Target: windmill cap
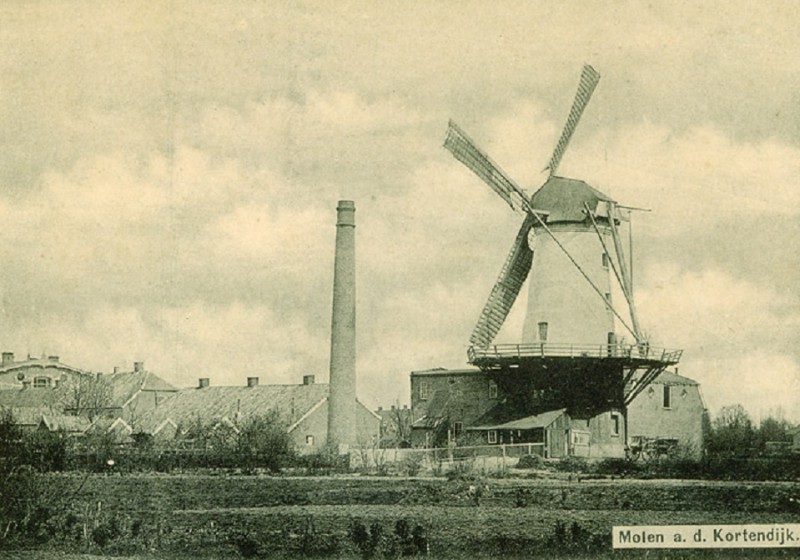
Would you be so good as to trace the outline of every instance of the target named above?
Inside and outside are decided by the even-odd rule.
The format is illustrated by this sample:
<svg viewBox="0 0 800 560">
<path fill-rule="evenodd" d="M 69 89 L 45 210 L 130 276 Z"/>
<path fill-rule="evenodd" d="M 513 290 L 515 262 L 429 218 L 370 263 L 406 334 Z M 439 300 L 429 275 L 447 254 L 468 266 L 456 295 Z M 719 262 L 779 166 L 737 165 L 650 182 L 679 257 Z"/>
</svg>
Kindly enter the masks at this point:
<svg viewBox="0 0 800 560">
<path fill-rule="evenodd" d="M 613 199 L 581 180 L 554 176 L 549 178 L 541 188 L 532 196 L 531 205 L 535 208 L 549 212 L 548 223 L 559 222 L 582 222 L 586 219 L 585 210 L 585 204 L 593 211 L 597 208 L 599 202 L 613 202 Z"/>
</svg>

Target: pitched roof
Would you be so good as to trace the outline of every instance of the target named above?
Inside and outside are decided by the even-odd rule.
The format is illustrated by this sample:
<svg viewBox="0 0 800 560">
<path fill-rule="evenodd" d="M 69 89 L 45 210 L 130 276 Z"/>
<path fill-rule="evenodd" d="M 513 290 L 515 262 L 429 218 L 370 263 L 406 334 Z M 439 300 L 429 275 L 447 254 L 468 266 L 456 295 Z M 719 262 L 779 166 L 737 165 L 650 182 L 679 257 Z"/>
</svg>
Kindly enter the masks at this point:
<svg viewBox="0 0 800 560">
<path fill-rule="evenodd" d="M 148 371 L 136 371 L 132 372 L 122 372 L 105 374 L 102 378 L 108 381 L 111 387 L 112 397 L 112 403 L 117 406 L 123 406 L 138 390 L 147 391 L 176 392 L 176 388 L 153 373 Z"/>
<path fill-rule="evenodd" d="M 57 415 L 59 412 L 48 407 L 1 407 L 10 411 L 15 424 L 23 426 L 39 426 L 43 416 L 49 414 Z"/>
<path fill-rule="evenodd" d="M 77 433 L 83 433 L 89 428 L 90 422 L 86 417 L 76 416 L 71 416 L 60 414 L 44 414 L 40 422 L 50 431 L 62 431 Z"/>
<path fill-rule="evenodd" d="M 425 414 L 412 423 L 412 428 L 433 428 L 439 425 L 444 418 L 448 413 L 450 398 L 450 392 L 445 389 L 437 389 L 432 393 L 425 406 Z"/>
<path fill-rule="evenodd" d="M 218 421 L 224 418 L 231 420 L 252 418 L 268 413 L 276 413 L 283 418 L 288 427 L 296 422 L 313 407 L 328 397 L 328 384 L 311 384 L 309 385 L 258 385 L 253 387 L 241 386 L 214 386 L 180 390 L 164 399 L 141 423 L 141 430 L 146 431 L 153 431 L 165 420 L 169 418 L 179 425 L 185 425 L 197 420 L 207 422 Z"/>
<path fill-rule="evenodd" d="M 467 427 L 466 430 L 527 430 L 539 428 L 545 428 L 565 413 L 566 408 L 559 409 L 548 411 L 535 415 L 528 416 L 511 421 L 499 424 Z"/>
<path fill-rule="evenodd" d="M 682 376 L 670 371 L 664 371 L 654 380 L 650 384 L 675 385 L 698 386 L 698 382 L 692 379 Z"/>
<path fill-rule="evenodd" d="M 56 388 L 51 387 L 37 388 L 32 387 L 0 390 L 0 407 L 25 408 L 58 408 L 64 397 L 64 389 L 60 386 Z"/>
<path fill-rule="evenodd" d="M 553 176 L 548 179 L 542 187 L 533 194 L 530 205 L 535 209 L 549 212 L 547 222 L 548 224 L 556 222 L 583 222 L 586 218 L 584 204 L 588 204 L 590 209 L 594 212 L 599 212 L 597 207 L 600 201 L 613 201 L 609 197 L 581 180 Z"/>
</svg>

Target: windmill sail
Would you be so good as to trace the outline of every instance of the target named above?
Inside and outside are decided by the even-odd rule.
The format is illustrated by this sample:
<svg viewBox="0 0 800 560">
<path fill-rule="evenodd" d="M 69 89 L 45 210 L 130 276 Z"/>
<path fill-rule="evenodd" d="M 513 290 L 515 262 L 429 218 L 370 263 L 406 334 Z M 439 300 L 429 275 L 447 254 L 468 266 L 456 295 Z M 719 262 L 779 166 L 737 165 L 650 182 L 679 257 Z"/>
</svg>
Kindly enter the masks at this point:
<svg viewBox="0 0 800 560">
<path fill-rule="evenodd" d="M 599 74 L 594 68 L 589 65 L 585 65 L 582 72 L 577 93 L 561 136 L 550 159 L 548 166 L 550 176 L 555 174 L 561 159 L 576 128 L 583 112 L 589 101 L 600 78 Z"/>
<path fill-rule="evenodd" d="M 532 263 L 533 253 L 529 247 L 527 238 L 535 219 L 532 215 L 528 214 L 521 227 L 516 237 L 513 245 L 470 338 L 470 343 L 479 348 L 487 348 L 500 329 L 516 299 L 529 273 Z"/>
<path fill-rule="evenodd" d="M 443 146 L 450 151 L 454 157 L 463 163 L 496 192 L 515 210 L 526 212 L 528 199 L 523 190 L 501 170 L 497 164 L 486 154 L 451 120 L 449 124 L 446 138 Z"/>
</svg>

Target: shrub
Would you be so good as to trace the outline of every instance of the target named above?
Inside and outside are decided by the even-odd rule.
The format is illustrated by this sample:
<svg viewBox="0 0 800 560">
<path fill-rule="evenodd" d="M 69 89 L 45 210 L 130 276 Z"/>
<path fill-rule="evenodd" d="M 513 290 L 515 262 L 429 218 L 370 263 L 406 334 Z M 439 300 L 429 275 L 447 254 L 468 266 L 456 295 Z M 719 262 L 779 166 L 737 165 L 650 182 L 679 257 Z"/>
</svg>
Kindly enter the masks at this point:
<svg viewBox="0 0 800 560">
<path fill-rule="evenodd" d="M 458 480 L 463 480 L 470 481 L 479 477 L 475 472 L 474 461 L 470 460 L 461 460 L 453 463 L 452 464 L 446 474 L 447 479 L 451 481 Z"/>
<path fill-rule="evenodd" d="M 561 459 L 556 464 L 556 469 L 563 472 L 580 473 L 584 473 L 589 471 L 589 465 L 585 458 L 569 456 Z"/>
<path fill-rule="evenodd" d="M 530 455 L 525 455 L 520 458 L 515 468 L 524 469 L 537 468 L 541 468 L 544 464 L 544 459 L 539 455 L 534 454 Z"/>
<path fill-rule="evenodd" d="M 422 469 L 424 457 L 422 453 L 412 453 L 405 456 L 402 460 L 400 465 L 402 471 L 408 476 L 416 476 Z"/>
<path fill-rule="evenodd" d="M 241 556 L 245 558 L 252 558 L 260 555 L 261 551 L 260 543 L 247 532 L 237 532 L 228 537 L 229 542 L 235 546 Z"/>
<path fill-rule="evenodd" d="M 93 529 L 91 535 L 92 539 L 100 548 L 104 548 L 113 540 L 120 536 L 121 533 L 118 521 L 116 517 L 112 517 L 108 520 L 101 523 Z"/>
<path fill-rule="evenodd" d="M 646 466 L 633 460 L 621 458 L 608 458 L 598 462 L 595 466 L 595 473 L 618 476 L 625 476 L 638 475 L 646 470 Z"/>
</svg>

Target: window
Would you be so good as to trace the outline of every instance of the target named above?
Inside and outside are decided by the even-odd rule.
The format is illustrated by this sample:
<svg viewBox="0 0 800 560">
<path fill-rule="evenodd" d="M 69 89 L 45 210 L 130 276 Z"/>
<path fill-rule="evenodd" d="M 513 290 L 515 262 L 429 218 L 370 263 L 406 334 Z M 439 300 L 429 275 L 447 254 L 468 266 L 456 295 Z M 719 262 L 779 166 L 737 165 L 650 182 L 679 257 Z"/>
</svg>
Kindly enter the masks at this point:
<svg viewBox="0 0 800 560">
<path fill-rule="evenodd" d="M 428 400 L 429 396 L 429 385 L 427 381 L 420 381 L 419 388 L 419 400 Z"/>
<path fill-rule="evenodd" d="M 539 322 L 538 324 L 539 336 L 539 340 L 543 342 L 547 341 L 548 331 L 548 323 L 546 322 Z"/>
<path fill-rule="evenodd" d="M 487 440 L 489 444 L 496 444 L 497 442 L 497 431 L 495 430 L 489 430 L 487 434 Z"/>
<path fill-rule="evenodd" d="M 608 254 L 604 252 L 602 255 L 602 265 L 604 268 L 608 268 L 609 266 L 609 261 Z"/>
<path fill-rule="evenodd" d="M 621 418 L 619 414 L 612 413 L 611 418 L 611 436 L 620 436 Z"/>
<path fill-rule="evenodd" d="M 488 384 L 488 397 L 491 399 L 496 399 L 498 396 L 498 388 L 497 384 L 493 381 L 489 381 Z"/>
<path fill-rule="evenodd" d="M 306 445 L 309 446 L 313 446 L 314 444 L 314 436 L 312 435 L 307 435 L 306 438 Z"/>
<path fill-rule="evenodd" d="M 34 388 L 45 388 L 50 386 L 50 378 L 48 377 L 36 377 L 34 378 L 34 382 L 33 384 Z"/>
<path fill-rule="evenodd" d="M 666 408 L 671 408 L 671 399 L 670 386 L 664 384 L 663 389 L 663 407 Z"/>
<path fill-rule="evenodd" d="M 456 437 L 463 433 L 463 422 L 454 422 L 453 427 L 453 435 Z"/>
</svg>

